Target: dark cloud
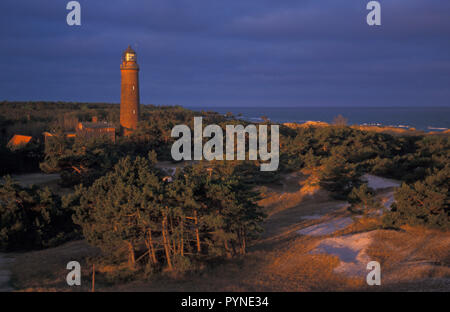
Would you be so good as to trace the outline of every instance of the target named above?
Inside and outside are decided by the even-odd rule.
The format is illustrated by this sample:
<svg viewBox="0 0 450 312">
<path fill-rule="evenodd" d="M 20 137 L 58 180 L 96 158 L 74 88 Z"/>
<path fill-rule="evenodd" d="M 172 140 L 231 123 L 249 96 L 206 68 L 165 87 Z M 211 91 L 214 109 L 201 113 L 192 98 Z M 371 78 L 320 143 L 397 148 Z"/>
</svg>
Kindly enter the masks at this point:
<svg viewBox="0 0 450 312">
<path fill-rule="evenodd" d="M 367 0 L 303 0 L 256 0 L 234 1 L 212 0 L 127 0 L 80 0 L 82 8 L 82 27 L 70 27 L 65 24 L 67 0 L 1 0 L 0 8 L 0 99 L 17 100 L 36 100 L 97 101 L 120 102 L 120 75 L 119 66 L 121 53 L 129 43 L 137 50 L 141 71 L 141 98 L 144 103 L 219 106 L 372 105 L 449 105 L 450 87 L 450 2 L 446 0 L 412 0 L 382 1 L 382 27 L 368 27 L 365 22 Z"/>
</svg>

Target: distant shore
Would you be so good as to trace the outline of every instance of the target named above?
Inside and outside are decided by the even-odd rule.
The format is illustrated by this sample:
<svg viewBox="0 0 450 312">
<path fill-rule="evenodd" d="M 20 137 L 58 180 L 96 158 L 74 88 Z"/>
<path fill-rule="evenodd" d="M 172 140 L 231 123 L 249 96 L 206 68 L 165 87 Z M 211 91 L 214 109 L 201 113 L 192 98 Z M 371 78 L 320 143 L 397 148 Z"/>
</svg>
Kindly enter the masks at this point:
<svg viewBox="0 0 450 312">
<path fill-rule="evenodd" d="M 409 131 L 421 131 L 425 133 L 433 132 L 440 133 L 444 132 L 450 129 L 450 107 L 355 107 L 290 107 L 286 108 L 280 107 L 209 107 L 209 109 L 196 107 L 186 107 L 195 111 L 206 110 L 216 111 L 221 114 L 231 114 L 236 118 L 246 120 L 253 123 L 262 122 L 264 117 L 275 123 L 284 124 L 284 123 L 295 124 L 316 124 L 325 123 L 329 124 L 333 123 L 334 118 L 341 114 L 348 121 L 347 125 L 356 125 L 360 127 L 369 127 L 375 131 L 380 127 L 384 128 L 395 129 L 395 133 L 401 131 L 396 129 L 405 129 Z"/>
<path fill-rule="evenodd" d="M 372 125 L 367 125 L 361 124 L 363 125 L 351 125 L 352 128 L 367 131 L 381 132 L 385 133 L 408 134 L 450 134 L 450 129 L 444 128 L 439 131 L 429 131 L 417 130 L 416 128 L 403 126 L 404 127 L 396 126 Z M 283 125 L 293 129 L 299 128 L 316 127 L 325 127 L 333 125 L 327 122 L 317 121 L 308 121 L 301 123 L 283 123 Z"/>
</svg>

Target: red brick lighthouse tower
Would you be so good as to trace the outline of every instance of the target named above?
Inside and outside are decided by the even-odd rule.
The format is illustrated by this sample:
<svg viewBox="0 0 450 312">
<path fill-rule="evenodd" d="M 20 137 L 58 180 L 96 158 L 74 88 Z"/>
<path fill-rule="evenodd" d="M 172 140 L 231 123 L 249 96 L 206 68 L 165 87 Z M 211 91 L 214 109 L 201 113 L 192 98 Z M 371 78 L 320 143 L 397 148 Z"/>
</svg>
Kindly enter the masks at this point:
<svg viewBox="0 0 450 312">
<path fill-rule="evenodd" d="M 140 102 L 139 93 L 139 76 L 138 78 L 139 68 L 137 61 L 136 53 L 130 46 L 123 52 L 121 67 L 121 93 L 120 116 L 120 123 L 124 134 L 127 135 L 137 128 L 137 125 L 139 121 L 139 106 Z"/>
</svg>

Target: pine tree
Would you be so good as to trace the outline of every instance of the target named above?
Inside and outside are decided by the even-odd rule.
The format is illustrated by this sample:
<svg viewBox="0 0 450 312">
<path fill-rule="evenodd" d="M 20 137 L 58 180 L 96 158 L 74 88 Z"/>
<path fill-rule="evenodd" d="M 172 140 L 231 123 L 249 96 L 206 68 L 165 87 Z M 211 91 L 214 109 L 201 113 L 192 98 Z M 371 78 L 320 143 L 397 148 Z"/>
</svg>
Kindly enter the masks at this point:
<svg viewBox="0 0 450 312">
<path fill-rule="evenodd" d="M 450 198 L 448 189 L 450 176 L 450 166 L 448 165 L 441 170 L 437 170 L 423 181 L 419 181 L 413 184 L 408 184 L 404 183 L 395 193 L 395 202 L 392 206 L 392 211 L 386 214 L 383 219 L 385 225 L 397 227 L 404 224 L 419 225 L 446 230 L 450 229 Z"/>
</svg>

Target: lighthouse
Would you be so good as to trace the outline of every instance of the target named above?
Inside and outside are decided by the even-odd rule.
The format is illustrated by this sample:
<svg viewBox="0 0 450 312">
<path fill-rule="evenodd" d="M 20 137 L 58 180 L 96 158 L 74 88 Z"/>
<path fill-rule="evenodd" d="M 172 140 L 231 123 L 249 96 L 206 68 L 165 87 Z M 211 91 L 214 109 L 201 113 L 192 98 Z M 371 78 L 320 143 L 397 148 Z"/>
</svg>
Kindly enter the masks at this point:
<svg viewBox="0 0 450 312">
<path fill-rule="evenodd" d="M 139 121 L 139 108 L 140 104 L 139 91 L 139 68 L 137 61 L 136 52 L 129 46 L 124 52 L 122 56 L 122 62 L 120 67 L 121 71 L 121 91 L 120 114 L 120 124 L 124 135 L 127 135 L 137 128 L 137 125 Z"/>
</svg>

